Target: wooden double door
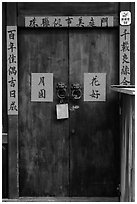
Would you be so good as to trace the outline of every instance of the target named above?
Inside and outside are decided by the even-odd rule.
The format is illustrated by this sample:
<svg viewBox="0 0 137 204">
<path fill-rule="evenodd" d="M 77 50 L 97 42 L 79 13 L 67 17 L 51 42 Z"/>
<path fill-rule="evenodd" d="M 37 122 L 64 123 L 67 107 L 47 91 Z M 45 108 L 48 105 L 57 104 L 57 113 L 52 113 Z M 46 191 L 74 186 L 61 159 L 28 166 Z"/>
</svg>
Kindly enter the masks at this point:
<svg viewBox="0 0 137 204">
<path fill-rule="evenodd" d="M 117 186 L 119 182 L 119 131 L 118 98 L 116 94 L 112 92 L 110 86 L 118 83 L 118 30 L 114 28 L 70 29 L 59 29 L 55 28 L 51 29 L 30 29 L 19 29 L 18 33 L 19 45 L 19 128 L 19 186 L 20 196 L 90 196 L 117 196 Z M 106 73 L 107 78 L 106 83 L 106 102 L 88 102 L 84 101 L 84 73 Z M 53 102 L 31 102 L 31 73 L 53 73 Z M 66 102 L 69 108 L 69 119 L 57 120 L 56 109 L 56 104 L 58 104 L 58 99 L 56 91 L 56 85 L 60 82 L 66 83 L 67 87 L 68 97 Z M 78 100 L 71 100 L 71 85 L 78 82 L 82 88 L 82 97 Z M 78 107 L 76 109 L 71 107 Z"/>
</svg>

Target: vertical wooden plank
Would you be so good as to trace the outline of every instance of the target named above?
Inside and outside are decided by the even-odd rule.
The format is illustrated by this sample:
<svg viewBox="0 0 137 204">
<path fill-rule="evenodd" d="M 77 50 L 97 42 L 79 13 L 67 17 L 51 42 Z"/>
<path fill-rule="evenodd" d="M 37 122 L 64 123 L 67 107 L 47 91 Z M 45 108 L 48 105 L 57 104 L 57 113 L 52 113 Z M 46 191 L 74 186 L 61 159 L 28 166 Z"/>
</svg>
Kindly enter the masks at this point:
<svg viewBox="0 0 137 204">
<path fill-rule="evenodd" d="M 129 119 L 128 117 L 129 123 L 129 134 L 128 149 L 128 163 L 127 161 L 128 167 L 128 176 L 127 174 L 128 182 L 128 186 L 129 190 L 128 190 L 129 192 L 128 201 L 131 202 L 131 191 L 132 193 L 131 184 L 132 168 L 132 103 L 131 99 L 132 100 L 130 96 L 129 97 L 128 102 L 129 100 L 128 106 L 129 104 L 129 117 L 128 115 Z"/>
<path fill-rule="evenodd" d="M 18 181 L 18 117 L 16 116 L 8 116 L 8 185 L 8 197 L 11 198 L 17 198 L 19 196 Z"/>
<path fill-rule="evenodd" d="M 20 170 L 19 168 L 20 176 L 20 196 L 69 196 L 69 123 L 68 119 L 64 120 L 57 120 L 56 113 L 56 105 L 59 101 L 56 94 L 56 86 L 59 81 L 68 84 L 68 39 L 66 30 L 53 29 L 43 30 L 40 29 L 36 30 L 32 29 L 32 30 L 21 29 L 19 35 L 19 79 L 20 83 L 19 94 L 19 134 Z M 53 73 L 53 102 L 35 102 L 31 101 L 31 73 Z"/>
<path fill-rule="evenodd" d="M 7 138 L 8 124 L 7 107 L 7 91 L 6 93 L 7 87 L 7 75 L 6 58 L 6 3 L 4 2 L 2 2 L 2 132 L 5 133 L 5 141 L 3 141 L 3 134 L 2 137 L 2 173 L 2 198 L 8 198 L 8 149 Z"/>
<path fill-rule="evenodd" d="M 16 3 L 12 2 L 8 2 L 7 5 L 7 25 L 10 26 L 16 26 L 17 24 L 17 3 L 15 2 Z"/>
<path fill-rule="evenodd" d="M 4 1 L 2 4 L 2 131 L 6 133 L 8 130 L 8 126 L 7 128 L 8 124 L 7 109 L 7 91 L 6 93 L 7 87 L 7 75 L 6 58 L 6 4 Z"/>
<path fill-rule="evenodd" d="M 128 178 L 127 180 L 128 174 L 128 152 L 129 144 L 128 146 L 129 142 L 129 127 L 128 125 L 129 121 L 128 114 L 129 116 L 128 111 L 127 105 L 128 103 L 128 97 L 127 95 L 123 95 L 123 105 L 122 109 L 123 107 L 122 115 L 123 125 L 122 130 L 123 128 L 124 145 L 124 153 L 123 158 L 120 159 L 123 161 L 123 169 L 121 169 L 121 175 L 124 174 L 121 178 L 122 179 L 123 177 L 123 180 L 121 180 L 121 200 L 124 201 L 128 201 L 128 194 L 129 196 L 128 192 L 129 188 L 128 187 Z"/>
<path fill-rule="evenodd" d="M 8 176 L 9 182 L 9 188 L 8 190 L 9 194 L 9 198 L 15 198 L 19 196 L 18 183 L 18 116 L 9 115 L 8 118 L 8 166 L 9 172 Z M 7 26 L 16 26 L 17 24 L 17 16 L 16 3 L 12 3 L 7 3 Z"/>
<path fill-rule="evenodd" d="M 121 150 L 121 168 L 120 185 L 120 193 L 121 191 L 120 199 L 121 203 L 122 201 L 126 201 L 127 197 L 126 192 L 127 192 L 126 179 L 127 167 L 126 169 L 127 159 L 127 140 L 128 142 L 127 135 L 127 126 L 126 128 L 127 122 L 127 116 L 125 112 L 126 106 L 126 100 L 123 99 L 123 95 L 122 97 L 122 101 L 123 105 L 122 106 L 122 121 L 121 125 L 122 131 Z M 120 2 L 120 12 L 123 11 L 130 11 L 130 3 L 128 2 Z M 121 37 L 120 34 L 120 27 L 122 26 L 119 26 L 119 37 Z M 120 64 L 119 67 L 119 75 L 121 75 L 120 68 Z M 121 44 L 119 44 L 119 50 L 121 50 Z M 119 64 L 122 62 L 122 58 L 119 59 L 120 63 Z M 119 76 L 119 83 L 121 82 Z M 122 51 L 119 51 L 119 55 L 120 53 Z"/>
<path fill-rule="evenodd" d="M 133 95 L 132 100 L 132 115 L 131 113 L 132 119 L 132 168 L 131 183 L 131 192 L 132 190 L 131 195 L 131 201 L 134 202 L 135 202 L 135 98 Z"/>
<path fill-rule="evenodd" d="M 83 97 L 79 100 L 73 100 L 71 97 L 70 106 L 71 109 L 70 114 L 70 196 L 112 196 L 117 195 L 116 189 L 119 182 L 119 130 L 118 107 L 118 96 L 110 91 L 110 85 L 118 82 L 118 64 L 116 64 L 118 57 L 118 29 L 102 29 L 97 30 L 96 29 L 88 30 L 71 30 L 69 36 L 69 62 L 70 66 L 69 71 L 70 87 L 72 83 L 79 83 L 82 88 L 82 95 L 84 88 L 84 73 L 106 73 L 107 79 L 107 93 L 105 102 L 84 102 Z M 72 108 L 75 104 L 79 109 L 73 110 Z"/>
<path fill-rule="evenodd" d="M 132 202 L 130 201 L 134 200 L 134 161 L 134 144 L 134 125 L 133 121 L 134 109 L 134 96 L 123 94 L 122 97 L 122 104 L 123 102 L 122 109 L 122 127 L 121 125 L 122 130 L 121 149 L 122 149 L 121 156 L 121 195 L 120 200 L 123 202 Z"/>
</svg>

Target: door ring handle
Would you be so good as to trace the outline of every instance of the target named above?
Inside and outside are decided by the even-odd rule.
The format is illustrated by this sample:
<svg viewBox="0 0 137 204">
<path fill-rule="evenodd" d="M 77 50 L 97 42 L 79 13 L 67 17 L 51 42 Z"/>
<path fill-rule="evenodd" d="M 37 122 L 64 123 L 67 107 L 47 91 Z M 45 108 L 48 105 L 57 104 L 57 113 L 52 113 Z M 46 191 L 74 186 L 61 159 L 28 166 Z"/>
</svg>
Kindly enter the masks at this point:
<svg viewBox="0 0 137 204">
<path fill-rule="evenodd" d="M 82 96 L 82 92 L 81 85 L 79 83 L 75 83 L 71 85 L 71 95 L 74 100 L 77 100 L 81 98 Z"/>
<path fill-rule="evenodd" d="M 81 89 L 77 89 L 75 90 L 76 89 L 72 90 L 72 94 L 71 94 L 73 98 L 73 99 L 77 100 L 81 98 L 82 94 L 82 93 Z"/>
</svg>

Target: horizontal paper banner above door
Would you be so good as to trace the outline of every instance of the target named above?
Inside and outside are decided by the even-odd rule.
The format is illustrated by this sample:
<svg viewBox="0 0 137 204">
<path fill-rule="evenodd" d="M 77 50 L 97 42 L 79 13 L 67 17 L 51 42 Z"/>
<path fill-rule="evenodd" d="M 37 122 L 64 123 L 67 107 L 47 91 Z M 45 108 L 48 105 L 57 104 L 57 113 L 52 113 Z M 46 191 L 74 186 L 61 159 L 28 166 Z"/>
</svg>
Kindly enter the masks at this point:
<svg viewBox="0 0 137 204">
<path fill-rule="evenodd" d="M 113 27 L 114 25 L 114 16 L 26 16 L 25 19 L 25 27 Z"/>
</svg>

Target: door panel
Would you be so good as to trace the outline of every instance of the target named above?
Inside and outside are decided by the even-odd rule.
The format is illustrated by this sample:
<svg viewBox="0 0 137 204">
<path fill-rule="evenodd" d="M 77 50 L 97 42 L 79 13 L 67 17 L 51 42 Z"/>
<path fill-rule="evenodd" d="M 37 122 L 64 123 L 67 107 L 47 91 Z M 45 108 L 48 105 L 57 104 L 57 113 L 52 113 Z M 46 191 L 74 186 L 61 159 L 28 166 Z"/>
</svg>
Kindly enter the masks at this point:
<svg viewBox="0 0 137 204">
<path fill-rule="evenodd" d="M 63 196 L 68 195 L 69 169 L 69 120 L 56 121 L 55 106 L 57 104 L 56 89 L 56 84 L 61 81 L 67 83 L 68 83 L 68 38 L 66 30 L 52 30 L 30 29 L 19 31 L 19 162 L 20 196 Z M 54 101 L 50 103 L 38 102 L 31 102 L 30 95 L 31 97 L 31 73 L 40 73 L 38 72 L 49 73 L 49 72 L 53 73 L 54 79 Z"/>
<path fill-rule="evenodd" d="M 105 29 L 101 28 L 97 29 L 73 29 L 69 30 L 61 29 L 34 29 L 23 29 L 19 30 L 19 178 L 20 196 L 112 196 L 116 196 L 116 188 L 119 181 L 119 142 L 118 99 L 116 93 L 111 91 L 110 85 L 118 83 L 118 39 L 117 41 L 118 31 L 115 29 Z M 84 90 L 84 73 L 107 73 L 107 96 L 105 102 L 84 102 L 84 96 L 78 100 L 73 100 L 71 96 L 71 84 L 76 83 L 82 84 L 82 94 Z M 54 78 L 53 81 L 53 102 L 31 102 L 31 73 L 53 73 Z M 69 96 L 68 102 L 69 104 L 69 119 L 61 120 L 57 120 L 56 115 L 56 105 L 59 101 L 56 94 L 56 86 L 58 82 L 63 82 L 68 86 Z M 76 104 L 77 108 L 72 109 Z"/>
<path fill-rule="evenodd" d="M 114 29 L 99 29 L 94 29 L 90 30 L 86 29 L 82 30 L 74 29 L 70 31 L 69 38 L 69 74 L 70 84 L 75 83 L 80 83 L 84 91 L 84 73 L 106 73 L 107 77 L 106 102 L 84 102 L 84 95 L 80 100 L 70 101 L 70 107 L 77 104 L 80 108 L 70 112 L 70 196 L 112 196 L 116 195 L 116 190 L 119 172 L 118 166 L 119 140 L 118 100 L 117 96 L 110 88 L 111 84 L 118 84 L 118 39 L 117 41 L 118 31 Z"/>
</svg>

